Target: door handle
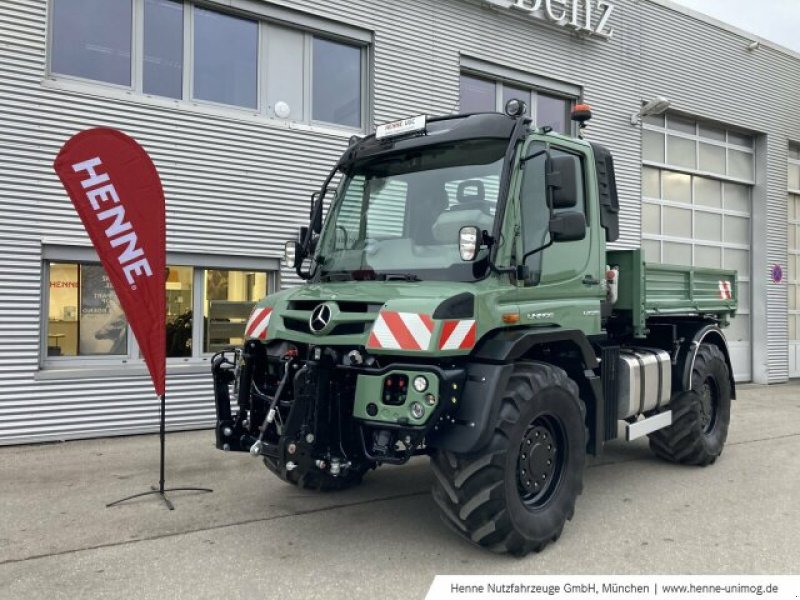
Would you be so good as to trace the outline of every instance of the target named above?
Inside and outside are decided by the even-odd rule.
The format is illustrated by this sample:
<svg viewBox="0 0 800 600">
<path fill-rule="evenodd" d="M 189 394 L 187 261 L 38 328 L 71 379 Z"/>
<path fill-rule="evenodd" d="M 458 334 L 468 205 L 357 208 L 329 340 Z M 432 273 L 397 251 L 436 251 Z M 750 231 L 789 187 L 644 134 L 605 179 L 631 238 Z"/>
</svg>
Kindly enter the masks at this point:
<svg viewBox="0 0 800 600">
<path fill-rule="evenodd" d="M 593 286 L 600 285 L 601 281 L 600 280 L 595 278 L 592 275 L 588 274 L 583 278 L 582 283 L 587 286 Z"/>
</svg>

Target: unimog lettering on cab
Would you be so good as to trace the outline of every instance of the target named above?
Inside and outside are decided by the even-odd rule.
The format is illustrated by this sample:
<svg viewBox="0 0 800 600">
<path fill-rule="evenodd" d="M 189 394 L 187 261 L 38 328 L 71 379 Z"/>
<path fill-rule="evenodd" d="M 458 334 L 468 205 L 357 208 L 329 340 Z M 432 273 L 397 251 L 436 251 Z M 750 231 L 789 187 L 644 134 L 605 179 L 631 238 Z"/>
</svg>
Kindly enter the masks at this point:
<svg viewBox="0 0 800 600">
<path fill-rule="evenodd" d="M 213 367 L 217 416 L 216 442 L 219 449 L 251 452 L 282 480 L 307 489 L 334 490 L 358 484 L 368 471 L 384 464 L 403 464 L 416 455 L 429 455 L 434 476 L 433 494 L 445 522 L 468 540 L 492 550 L 520 555 L 539 550 L 558 538 L 580 495 L 586 455 L 601 455 L 604 445 L 623 432 L 628 441 L 647 435 L 655 455 L 681 464 L 708 465 L 719 457 L 726 439 L 734 386 L 723 328 L 737 308 L 736 272 L 645 263 L 639 250 L 607 250 L 605 245 L 618 239 L 618 198 L 612 156 L 603 146 L 533 126 L 520 101 L 510 101 L 505 112 L 410 119 L 379 128 L 376 135 L 353 139 L 312 201 L 310 225 L 286 249 L 286 260 L 308 283 L 270 296 L 258 303 L 246 327 L 244 346 L 214 356 Z M 335 177 L 340 179 L 323 224 L 323 207 Z M 592 114 L 585 105 L 573 113 L 581 128 Z"/>
</svg>

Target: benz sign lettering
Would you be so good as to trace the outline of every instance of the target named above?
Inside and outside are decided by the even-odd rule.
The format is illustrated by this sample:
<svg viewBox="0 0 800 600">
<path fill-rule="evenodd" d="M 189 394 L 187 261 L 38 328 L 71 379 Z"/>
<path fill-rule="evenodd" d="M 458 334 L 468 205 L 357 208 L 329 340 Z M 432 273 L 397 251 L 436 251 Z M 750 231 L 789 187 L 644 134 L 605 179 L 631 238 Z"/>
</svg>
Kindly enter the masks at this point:
<svg viewBox="0 0 800 600">
<path fill-rule="evenodd" d="M 612 38 L 614 30 L 610 23 L 612 16 L 616 10 L 616 6 L 610 0 L 483 0 L 488 4 L 502 8 L 523 12 L 531 17 L 547 21 L 562 27 L 568 27 L 578 32 L 583 32 L 589 35 L 605 38 Z"/>
</svg>

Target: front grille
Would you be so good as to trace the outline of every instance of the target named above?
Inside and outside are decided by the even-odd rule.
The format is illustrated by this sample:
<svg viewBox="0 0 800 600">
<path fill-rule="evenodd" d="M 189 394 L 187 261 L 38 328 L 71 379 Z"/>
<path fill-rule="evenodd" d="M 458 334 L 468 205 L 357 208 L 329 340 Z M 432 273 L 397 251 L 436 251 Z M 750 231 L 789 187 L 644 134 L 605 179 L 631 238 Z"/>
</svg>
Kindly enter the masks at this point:
<svg viewBox="0 0 800 600">
<path fill-rule="evenodd" d="M 379 303 L 372 303 L 352 301 L 341 301 L 336 303 L 340 311 L 344 313 L 378 313 L 383 304 Z M 310 313 L 318 306 L 325 301 L 313 300 L 297 300 L 288 302 L 288 310 L 305 311 Z"/>
<path fill-rule="evenodd" d="M 335 325 L 327 336 L 361 335 L 370 330 L 373 321 L 383 304 L 352 301 L 335 302 L 341 315 L 357 319 L 354 321 L 348 320 Z M 320 300 L 298 300 L 288 302 L 287 314 L 283 315 L 283 322 L 286 329 L 309 335 L 313 333 L 309 326 L 309 319 L 314 309 L 325 302 Z"/>
</svg>

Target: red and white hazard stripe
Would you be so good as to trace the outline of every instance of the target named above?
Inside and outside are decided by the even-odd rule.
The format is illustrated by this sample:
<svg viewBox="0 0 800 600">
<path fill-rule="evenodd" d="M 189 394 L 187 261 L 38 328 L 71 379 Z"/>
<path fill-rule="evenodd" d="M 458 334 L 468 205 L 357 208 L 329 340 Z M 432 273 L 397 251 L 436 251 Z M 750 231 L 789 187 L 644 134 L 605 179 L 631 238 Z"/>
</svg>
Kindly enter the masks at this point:
<svg viewBox="0 0 800 600">
<path fill-rule="evenodd" d="M 433 321 L 427 314 L 387 311 L 385 310 L 380 312 L 374 323 L 372 331 L 368 341 L 367 347 L 384 349 L 425 351 L 429 349 L 433 328 Z"/>
<path fill-rule="evenodd" d="M 731 283 L 728 281 L 719 281 L 719 286 L 720 298 L 724 300 L 732 300 L 732 292 Z"/>
<path fill-rule="evenodd" d="M 439 350 L 468 350 L 475 346 L 476 338 L 476 320 L 448 320 L 443 323 L 442 329 L 439 340 Z"/>
<path fill-rule="evenodd" d="M 270 321 L 272 310 L 271 308 L 255 308 L 251 314 L 246 326 L 245 331 L 246 337 L 259 339 L 263 340 L 266 339 L 268 326 Z"/>
</svg>

